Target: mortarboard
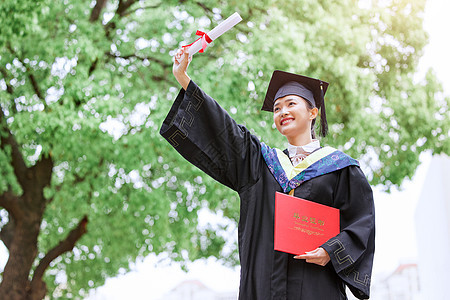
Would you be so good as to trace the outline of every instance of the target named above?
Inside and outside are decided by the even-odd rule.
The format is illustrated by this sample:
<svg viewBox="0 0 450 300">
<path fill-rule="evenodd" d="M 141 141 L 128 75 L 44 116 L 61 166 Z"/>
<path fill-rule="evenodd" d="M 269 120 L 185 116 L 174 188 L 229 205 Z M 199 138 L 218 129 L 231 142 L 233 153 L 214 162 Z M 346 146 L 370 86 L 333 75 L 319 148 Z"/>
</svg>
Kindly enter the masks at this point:
<svg viewBox="0 0 450 300">
<path fill-rule="evenodd" d="M 279 98 L 289 95 L 296 95 L 308 101 L 320 110 L 321 126 L 321 132 L 322 136 L 325 136 L 328 128 L 326 118 L 324 96 L 327 90 L 329 83 L 321 80 L 282 71 L 276 70 L 273 74 L 269 84 L 268 88 L 262 108 L 265 111 L 273 112 L 273 103 Z"/>
</svg>

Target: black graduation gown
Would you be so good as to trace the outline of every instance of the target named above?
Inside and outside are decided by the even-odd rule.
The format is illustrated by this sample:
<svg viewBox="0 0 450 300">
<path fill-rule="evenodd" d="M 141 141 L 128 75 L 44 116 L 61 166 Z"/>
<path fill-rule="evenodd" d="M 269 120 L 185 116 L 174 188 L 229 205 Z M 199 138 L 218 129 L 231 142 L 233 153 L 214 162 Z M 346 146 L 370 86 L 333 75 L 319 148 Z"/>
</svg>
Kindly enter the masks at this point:
<svg viewBox="0 0 450 300">
<path fill-rule="evenodd" d="M 240 217 L 238 229 L 239 253 L 241 268 L 239 299 L 288 299 L 319 300 L 346 299 L 345 285 L 347 285 L 355 296 L 361 299 L 368 298 L 374 250 L 374 209 L 372 191 L 364 175 L 358 166 L 350 166 L 303 182 L 294 192 L 295 196 L 340 209 L 341 233 L 321 246 L 329 253 L 331 261 L 324 267 L 299 260 L 293 259 L 293 255 L 274 250 L 274 200 L 275 192 L 284 192 L 267 165 L 262 155 L 261 142 L 242 125 L 238 125 L 220 105 L 191 81 L 186 91 L 181 90 L 162 125 L 160 133 L 178 152 L 190 162 L 218 181 L 237 192 L 240 198 Z"/>
</svg>

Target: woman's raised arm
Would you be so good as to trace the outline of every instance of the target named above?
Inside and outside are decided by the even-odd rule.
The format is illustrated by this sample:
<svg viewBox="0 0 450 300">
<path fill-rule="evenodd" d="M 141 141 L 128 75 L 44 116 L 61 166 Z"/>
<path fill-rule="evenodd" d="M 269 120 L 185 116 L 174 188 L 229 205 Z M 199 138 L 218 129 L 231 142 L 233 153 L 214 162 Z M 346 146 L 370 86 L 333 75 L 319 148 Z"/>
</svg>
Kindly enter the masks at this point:
<svg viewBox="0 0 450 300">
<path fill-rule="evenodd" d="M 187 52 L 184 48 L 180 48 L 177 52 L 174 58 L 173 71 L 173 73 L 176 79 L 185 91 L 186 90 L 188 86 L 191 79 L 190 78 L 187 74 L 187 69 L 190 62 L 192 59 L 192 55 L 190 58 L 188 51 Z M 180 61 L 181 57 L 184 56 L 184 59 Z"/>
</svg>

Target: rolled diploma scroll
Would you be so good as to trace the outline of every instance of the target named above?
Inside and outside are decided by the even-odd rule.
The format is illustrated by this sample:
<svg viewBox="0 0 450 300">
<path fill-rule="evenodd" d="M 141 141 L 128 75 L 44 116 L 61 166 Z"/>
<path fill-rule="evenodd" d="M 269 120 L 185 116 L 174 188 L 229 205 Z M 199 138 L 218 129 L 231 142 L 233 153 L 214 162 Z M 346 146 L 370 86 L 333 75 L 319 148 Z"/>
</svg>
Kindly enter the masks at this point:
<svg viewBox="0 0 450 300">
<path fill-rule="evenodd" d="M 214 40 L 229 30 L 241 21 L 242 21 L 242 17 L 236 12 L 233 14 L 209 32 L 206 34 L 212 39 L 210 40 Z M 202 49 L 202 41 L 203 40 L 199 39 L 195 42 L 188 48 L 189 56 L 190 57 Z M 184 60 L 184 56 L 181 56 L 180 62 Z"/>
</svg>

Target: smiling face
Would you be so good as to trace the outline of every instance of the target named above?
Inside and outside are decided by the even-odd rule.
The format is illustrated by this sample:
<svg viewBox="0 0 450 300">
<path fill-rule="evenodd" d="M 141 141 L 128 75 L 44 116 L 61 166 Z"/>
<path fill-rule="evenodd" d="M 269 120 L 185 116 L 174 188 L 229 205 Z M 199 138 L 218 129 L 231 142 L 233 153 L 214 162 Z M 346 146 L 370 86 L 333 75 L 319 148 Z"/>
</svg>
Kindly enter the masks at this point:
<svg viewBox="0 0 450 300">
<path fill-rule="evenodd" d="M 278 130 L 282 135 L 286 136 L 289 142 L 294 145 L 303 145 L 311 141 L 311 121 L 316 118 L 318 113 L 318 108 L 310 108 L 307 101 L 300 97 L 295 95 L 287 95 L 287 96 L 277 99 L 274 104 L 273 110 L 274 114 L 273 116 L 274 122 Z"/>
</svg>

